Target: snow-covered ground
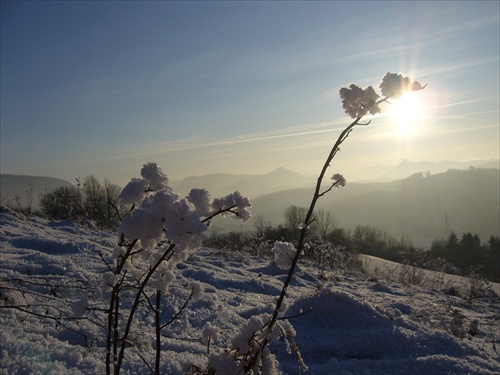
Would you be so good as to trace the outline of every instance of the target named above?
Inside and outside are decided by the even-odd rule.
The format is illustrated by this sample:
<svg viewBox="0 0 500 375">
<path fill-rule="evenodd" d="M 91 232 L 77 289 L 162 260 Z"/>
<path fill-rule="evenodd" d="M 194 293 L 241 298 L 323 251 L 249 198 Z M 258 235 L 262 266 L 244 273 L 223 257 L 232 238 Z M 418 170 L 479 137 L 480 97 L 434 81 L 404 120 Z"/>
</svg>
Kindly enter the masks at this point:
<svg viewBox="0 0 500 375">
<path fill-rule="evenodd" d="M 450 285 L 448 281 L 433 284 L 434 288 L 400 284 L 383 276 L 382 265 L 373 266 L 376 261 L 371 259 L 370 273 L 334 272 L 330 280 L 319 277 L 319 267 L 309 262 L 302 262 L 289 289 L 285 316 L 296 317 L 290 320 L 296 331 L 295 339 L 308 370 L 305 374 L 497 374 L 500 368 L 500 309 L 498 293 L 491 289 L 472 302 L 439 290 Z M 105 374 L 105 330 L 98 325 L 103 316 L 97 312 L 86 315 L 91 319 L 65 320 L 65 314 L 79 316 L 82 296 L 89 295 L 89 308 L 105 306 L 102 275 L 108 270 L 102 258 L 109 260 L 117 241 L 116 233 L 102 231 L 89 225 L 82 226 L 69 221 L 51 222 L 35 217 L 26 217 L 3 208 L 0 212 L 0 374 Z M 286 273 L 267 259 L 216 249 L 202 248 L 195 252 L 186 263 L 180 264 L 168 300 L 170 306 L 164 313 L 166 318 L 174 316 L 189 294 L 188 284 L 193 281 L 203 284 L 204 294 L 200 299 L 190 302 L 187 309 L 164 331 L 161 365 L 163 374 L 182 374 L 185 363 L 206 364 L 207 346 L 203 341 L 203 330 L 208 322 L 220 332 L 210 345 L 211 353 L 231 347 L 231 341 L 245 322 L 254 315 L 272 311 Z M 133 330 L 122 373 L 145 374 L 150 373 L 138 354 L 153 364 L 154 338 L 150 318 L 145 317 Z M 283 374 L 296 374 L 300 371 L 295 353 L 288 353 L 284 341 L 275 341 L 269 346 L 278 359 Z M 67 301 L 67 307 L 61 306 L 60 320 L 44 319 L 43 314 L 55 315 L 51 307 L 56 301 Z M 34 293 L 22 293 L 15 288 L 27 288 Z M 20 309 L 35 311 L 41 316 L 30 315 Z M 48 306 L 35 306 L 38 301 L 45 301 Z M 464 284 L 457 281 L 457 290 Z M 29 289 L 26 282 L 33 282 Z"/>
</svg>

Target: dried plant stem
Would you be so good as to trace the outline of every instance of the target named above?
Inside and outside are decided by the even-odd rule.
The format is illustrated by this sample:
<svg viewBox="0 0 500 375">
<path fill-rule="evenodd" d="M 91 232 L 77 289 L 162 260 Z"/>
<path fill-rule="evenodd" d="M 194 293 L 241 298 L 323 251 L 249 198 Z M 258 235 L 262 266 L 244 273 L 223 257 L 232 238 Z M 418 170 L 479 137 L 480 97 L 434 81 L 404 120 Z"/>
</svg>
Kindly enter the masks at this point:
<svg viewBox="0 0 500 375">
<path fill-rule="evenodd" d="M 305 225 L 301 226 L 299 239 L 296 251 L 279 297 L 271 320 L 266 333 L 261 350 L 263 350 L 271 340 L 271 333 L 275 326 L 278 319 L 278 315 L 285 296 L 304 246 L 306 233 L 308 227 L 312 220 L 314 209 L 319 198 L 327 192 L 321 192 L 321 186 L 327 170 L 330 166 L 331 162 L 339 150 L 339 147 L 348 136 L 354 127 L 359 124 L 362 117 L 358 117 L 347 127 L 342 131 L 330 152 L 325 162 L 319 175 L 311 202 L 304 221 Z"/>
<path fill-rule="evenodd" d="M 162 294 L 161 290 L 156 290 L 156 303 L 154 311 L 155 319 L 155 339 L 156 343 L 155 354 L 155 374 L 160 375 L 160 369 L 161 347 L 161 334 L 160 336 L 161 330 L 160 316 L 161 306 L 161 294 Z"/>
<path fill-rule="evenodd" d="M 267 345 L 270 343 L 273 331 L 279 319 L 278 315 L 285 297 L 287 290 L 292 278 L 299 259 L 304 247 L 306 232 L 313 219 L 313 213 L 318 199 L 331 190 L 340 181 L 334 181 L 328 189 L 321 191 L 321 188 L 326 172 L 335 156 L 340 149 L 340 145 L 346 140 L 353 128 L 357 125 L 367 125 L 371 122 L 362 123 L 360 122 L 364 115 L 361 115 L 354 119 L 354 121 L 343 130 L 337 139 L 330 152 L 324 164 L 318 177 L 313 196 L 308 210 L 303 223 L 300 228 L 300 234 L 297 248 L 290 267 L 271 319 L 268 325 L 261 344 L 259 351 L 255 357 L 257 361 L 259 356 Z M 387 101 L 391 97 L 383 97 L 382 99 L 369 103 L 365 108 L 374 106 Z"/>
<path fill-rule="evenodd" d="M 145 277 L 141 282 L 139 286 L 139 290 L 137 292 L 131 309 L 128 318 L 125 329 L 123 335 L 120 339 L 121 343 L 117 361 L 114 370 L 114 374 L 119 374 L 124 356 L 124 352 L 126 345 L 126 341 L 128 337 L 132 323 L 133 317 L 138 306 L 144 289 L 148 284 L 149 280 L 153 275 L 156 270 L 160 265 L 174 250 L 175 244 L 170 244 L 170 246 L 164 251 L 162 255 L 152 267 L 148 271 Z"/>
</svg>

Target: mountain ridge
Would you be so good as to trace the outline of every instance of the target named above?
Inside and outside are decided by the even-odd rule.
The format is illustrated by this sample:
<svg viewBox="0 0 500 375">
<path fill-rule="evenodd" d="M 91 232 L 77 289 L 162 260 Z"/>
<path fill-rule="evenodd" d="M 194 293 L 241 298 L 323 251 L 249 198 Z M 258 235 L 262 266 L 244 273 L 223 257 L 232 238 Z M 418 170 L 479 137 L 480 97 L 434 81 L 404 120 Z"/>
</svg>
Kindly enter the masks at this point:
<svg viewBox="0 0 500 375">
<path fill-rule="evenodd" d="M 392 181 L 398 179 L 407 177 L 415 173 L 422 172 L 426 173 L 429 172 L 433 174 L 444 172 L 451 169 L 466 169 L 471 167 L 478 168 L 500 168 L 500 161 L 497 159 L 463 161 L 449 161 L 431 162 L 423 160 L 418 162 L 413 162 L 405 159 L 391 169 L 386 171 L 378 176 L 375 180 L 382 181 Z"/>
<path fill-rule="evenodd" d="M 344 188 L 333 191 L 318 200 L 317 209 L 329 210 L 338 220 L 338 226 L 351 231 L 358 225 L 370 225 L 383 230 L 397 237 L 407 236 L 418 246 L 428 247 L 433 239 L 445 238 L 453 231 L 458 234 L 468 232 L 476 233 L 485 241 L 492 235 L 500 235 L 500 169 L 475 168 L 464 170 L 449 170 L 443 173 L 431 174 L 420 172 L 404 179 L 388 182 L 350 183 Z M 273 225 L 284 224 L 284 210 L 290 206 L 308 207 L 313 193 L 310 187 L 277 192 L 252 199 L 252 216 L 261 215 Z M 242 229 L 230 221 L 219 220 L 214 223 L 227 230 Z M 248 231 L 253 229 L 251 220 L 245 227 Z"/>
<path fill-rule="evenodd" d="M 182 196 L 187 195 L 192 188 L 203 188 L 209 191 L 213 197 L 223 196 L 236 190 L 240 191 L 244 195 L 252 198 L 258 196 L 278 191 L 305 186 L 312 185 L 313 178 L 305 176 L 282 167 L 278 168 L 265 174 L 246 174 L 238 175 L 218 173 L 219 174 L 209 174 L 201 176 L 191 176 L 179 181 L 172 181 L 171 184 L 175 191 Z"/>
<path fill-rule="evenodd" d="M 313 187 L 316 181 L 317 174 L 307 176 L 282 167 L 264 174 L 244 174 L 238 175 L 221 173 L 187 177 L 179 181 L 171 181 L 172 188 L 182 195 L 187 195 L 191 188 L 205 188 L 215 197 L 222 196 L 236 190 L 249 197 L 253 198 L 279 191 L 304 187 Z M 351 175 L 357 176 L 362 175 L 370 176 L 368 178 L 354 179 L 355 182 L 366 183 L 388 182 L 403 179 L 420 172 L 433 174 L 445 172 L 450 169 L 485 168 L 500 168 L 500 159 L 485 159 L 465 161 L 448 161 L 434 162 L 424 161 L 414 162 L 406 159 L 394 166 L 381 165 L 369 167 Z M 345 176 L 348 181 L 354 180 L 347 173 Z M 379 174 L 372 172 L 375 170 L 382 170 Z"/>
</svg>

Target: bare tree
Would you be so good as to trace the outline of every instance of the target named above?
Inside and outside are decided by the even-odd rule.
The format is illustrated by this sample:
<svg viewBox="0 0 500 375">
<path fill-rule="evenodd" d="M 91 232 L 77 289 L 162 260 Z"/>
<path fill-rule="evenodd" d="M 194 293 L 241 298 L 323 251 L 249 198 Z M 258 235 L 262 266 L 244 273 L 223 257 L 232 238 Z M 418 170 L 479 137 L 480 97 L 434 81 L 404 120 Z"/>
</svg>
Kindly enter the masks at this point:
<svg viewBox="0 0 500 375">
<path fill-rule="evenodd" d="M 253 219 L 253 224 L 256 232 L 258 236 L 263 236 L 271 229 L 271 225 L 269 221 L 268 222 L 262 214 L 257 214 Z"/>
<path fill-rule="evenodd" d="M 285 225 L 293 234 L 294 238 L 298 238 L 300 230 L 299 228 L 300 224 L 304 222 L 307 212 L 306 208 L 292 205 L 285 210 L 284 215 L 285 221 Z"/>
<path fill-rule="evenodd" d="M 331 232 L 338 226 L 338 220 L 332 215 L 330 211 L 326 211 L 322 209 L 318 209 L 316 216 L 316 229 L 318 233 L 322 239 L 326 239 Z"/>
</svg>

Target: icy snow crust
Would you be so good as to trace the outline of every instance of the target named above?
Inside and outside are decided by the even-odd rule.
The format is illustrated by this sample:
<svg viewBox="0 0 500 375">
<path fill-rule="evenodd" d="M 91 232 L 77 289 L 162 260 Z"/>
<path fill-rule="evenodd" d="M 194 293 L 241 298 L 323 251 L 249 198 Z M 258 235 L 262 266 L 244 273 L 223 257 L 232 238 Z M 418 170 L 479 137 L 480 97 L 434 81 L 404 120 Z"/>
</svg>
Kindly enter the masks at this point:
<svg viewBox="0 0 500 375">
<path fill-rule="evenodd" d="M 288 291 L 286 316 L 298 316 L 290 320 L 296 331 L 296 341 L 311 374 L 496 374 L 500 366 L 500 311 L 498 295 L 494 292 L 470 305 L 463 300 L 438 291 L 406 286 L 363 275 L 337 275 L 333 281 L 326 282 L 318 276 L 319 271 L 314 264 L 302 262 Z M 105 334 L 103 329 L 86 320 L 64 322 L 65 328 L 52 321 L 5 307 L 9 304 L 25 304 L 32 297 L 4 287 L 15 285 L 10 279 L 45 279 L 47 283 L 60 284 L 63 280 L 67 286 L 53 291 L 67 300 L 74 314 L 82 314 L 85 303 L 84 294 L 89 294 L 89 306 L 105 306 L 102 276 L 108 270 L 100 255 L 110 262 L 117 240 L 116 233 L 100 231 L 91 226 L 80 226 L 71 221 L 51 222 L 35 217 L 26 217 L 2 208 L 0 214 L 0 374 L 105 374 Z M 189 285 L 194 281 L 203 285 L 203 298 L 189 304 L 189 308 L 163 332 L 162 374 L 181 374 L 187 361 L 201 366 L 207 363 L 207 333 L 214 335 L 210 347 L 211 354 L 230 347 L 241 326 L 256 314 L 271 313 L 287 272 L 268 260 L 221 249 L 201 248 L 186 262 L 177 267 L 168 299 L 169 307 L 163 311 L 165 319 L 172 317 L 190 293 Z M 148 370 L 135 351 L 153 362 L 154 342 L 151 317 L 144 316 L 131 338 L 133 347 L 127 349 L 123 374 L 147 374 Z M 288 353 L 283 341 L 272 341 L 270 349 L 277 356 L 282 374 L 298 374 L 296 355 Z M 41 293 L 49 294 L 47 288 L 35 287 Z M 84 333 L 86 338 L 76 333 L 72 329 Z"/>
</svg>

